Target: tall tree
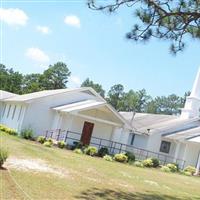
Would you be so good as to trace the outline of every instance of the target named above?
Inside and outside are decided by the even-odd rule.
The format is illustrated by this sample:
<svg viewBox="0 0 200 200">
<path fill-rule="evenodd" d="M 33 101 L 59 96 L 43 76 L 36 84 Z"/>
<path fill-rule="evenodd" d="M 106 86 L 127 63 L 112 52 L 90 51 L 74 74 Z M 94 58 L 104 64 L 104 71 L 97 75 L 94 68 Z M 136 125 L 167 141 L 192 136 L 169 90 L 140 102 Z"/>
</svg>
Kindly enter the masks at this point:
<svg viewBox="0 0 200 200">
<path fill-rule="evenodd" d="M 97 83 L 94 83 L 93 81 L 88 78 L 81 84 L 81 87 L 91 87 L 98 93 L 103 97 L 105 97 L 105 90 L 101 87 L 103 86 Z"/>
<path fill-rule="evenodd" d="M 200 0 L 116 0 L 108 1 L 88 0 L 88 4 L 89 8 L 97 10 L 106 10 L 111 13 L 115 11 L 124 6 L 126 6 L 133 9 L 136 17 L 139 19 L 139 23 L 135 24 L 130 32 L 127 33 L 126 38 L 137 41 L 146 41 L 152 38 L 152 37 L 171 41 L 171 52 L 176 53 L 184 49 L 185 45 L 185 40 L 186 36 L 190 36 L 191 38 L 195 38 L 200 39 Z"/>
<path fill-rule="evenodd" d="M 2 64 L 0 64 L 0 81 L 1 81 L 0 85 L 0 89 L 3 90 L 10 92 L 17 93 L 15 94 L 20 94 L 22 93 L 21 88 L 23 77 L 22 73 L 16 72 L 11 68 L 12 69 L 8 69 Z"/>
<path fill-rule="evenodd" d="M 45 89 L 46 88 L 42 87 L 42 75 L 37 73 L 35 74 L 30 74 L 24 75 L 23 79 L 22 92 L 24 93 L 28 93 L 40 91 Z"/>
<path fill-rule="evenodd" d="M 183 108 L 182 98 L 174 94 L 172 94 L 166 97 L 165 96 L 157 97 L 155 98 L 155 102 L 157 106 L 157 110 L 156 113 L 163 114 L 175 115 L 180 113 L 182 106 Z"/>
<path fill-rule="evenodd" d="M 124 94 L 118 105 L 119 105 L 119 110 L 122 111 L 133 112 L 137 112 L 139 107 L 139 97 L 138 93 L 133 91 L 133 90 L 128 91 L 130 92 L 124 93 Z"/>
<path fill-rule="evenodd" d="M 112 86 L 108 93 L 107 100 L 115 109 L 120 110 L 121 104 L 120 106 L 124 93 L 124 89 L 123 85 L 119 84 L 115 84 L 117 85 Z"/>
<path fill-rule="evenodd" d="M 137 111 L 140 112 L 145 112 L 146 108 L 146 107 L 148 103 L 151 99 L 151 96 L 147 94 L 146 90 L 145 89 L 141 89 L 143 90 L 140 90 L 137 92 L 139 100 L 138 102 L 138 106 Z"/>
<path fill-rule="evenodd" d="M 68 81 L 69 76 L 70 78 L 71 73 L 68 68 L 66 64 L 62 62 L 58 62 L 53 65 L 50 65 L 48 69 L 44 71 L 42 76 L 41 77 L 41 84 L 43 88 L 48 89 L 59 89 L 66 88 L 66 85 Z"/>
</svg>

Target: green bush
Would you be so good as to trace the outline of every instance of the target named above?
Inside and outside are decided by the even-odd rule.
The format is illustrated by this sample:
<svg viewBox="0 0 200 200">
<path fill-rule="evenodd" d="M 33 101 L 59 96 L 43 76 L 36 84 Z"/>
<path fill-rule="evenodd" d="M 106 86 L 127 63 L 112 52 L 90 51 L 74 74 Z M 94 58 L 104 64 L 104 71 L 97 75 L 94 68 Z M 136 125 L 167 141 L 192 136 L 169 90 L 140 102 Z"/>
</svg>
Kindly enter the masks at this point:
<svg viewBox="0 0 200 200">
<path fill-rule="evenodd" d="M 50 138 L 46 140 L 51 144 L 52 146 L 53 144 L 53 140 Z"/>
<path fill-rule="evenodd" d="M 128 161 L 128 157 L 123 153 L 119 153 L 121 154 L 116 154 L 114 155 L 114 159 L 115 161 L 124 163 Z"/>
<path fill-rule="evenodd" d="M 103 156 L 103 158 L 104 160 L 112 162 L 113 160 L 111 156 L 110 155 L 107 155 Z"/>
<path fill-rule="evenodd" d="M 17 131 L 13 129 L 9 128 L 7 128 L 6 132 L 10 135 L 15 135 L 13 136 L 18 135 Z"/>
<path fill-rule="evenodd" d="M 84 149 L 84 153 L 88 155 L 93 156 L 97 155 L 98 151 L 96 147 L 90 146 Z"/>
<path fill-rule="evenodd" d="M 135 155 L 131 152 L 126 152 L 125 155 L 127 156 L 128 160 L 128 162 L 134 162 L 135 160 Z"/>
<path fill-rule="evenodd" d="M 33 134 L 34 136 L 33 131 L 33 130 L 29 128 L 22 130 L 20 134 L 21 137 L 25 139 L 29 139 L 32 140 L 33 138 Z"/>
<path fill-rule="evenodd" d="M 42 144 L 45 142 L 46 142 L 46 138 L 43 136 L 38 136 L 37 141 Z"/>
<path fill-rule="evenodd" d="M 98 151 L 98 156 L 103 157 L 104 157 L 104 156 L 109 154 L 109 151 L 107 147 L 101 147 Z"/>
<path fill-rule="evenodd" d="M 153 167 L 153 161 L 150 159 L 145 159 L 147 160 L 143 160 L 142 162 L 144 166 L 144 167 L 148 167 L 149 168 Z"/>
<path fill-rule="evenodd" d="M 1 148 L 0 149 L 0 169 L 6 160 L 8 156 L 8 153 L 5 149 Z"/>
<path fill-rule="evenodd" d="M 192 174 L 193 176 L 195 174 L 196 170 L 196 168 L 192 166 L 187 166 L 184 170 L 184 172 L 188 172 Z"/>
<path fill-rule="evenodd" d="M 171 172 L 170 168 L 166 166 L 162 166 L 161 169 L 163 172 Z"/>
<path fill-rule="evenodd" d="M 79 154 L 83 154 L 83 151 L 82 150 L 77 148 L 78 149 L 73 150 L 73 152 Z"/>
<path fill-rule="evenodd" d="M 8 127 L 4 125 L 0 124 L 0 131 L 2 131 L 11 135 L 18 135 L 17 131 Z"/>
<path fill-rule="evenodd" d="M 4 125 L 0 124 L 0 131 L 4 131 L 5 132 L 6 127 Z"/>
<path fill-rule="evenodd" d="M 66 146 L 65 142 L 63 141 L 58 141 L 58 147 L 62 149 Z"/>
<path fill-rule="evenodd" d="M 155 158 L 151 158 L 151 159 L 153 163 L 153 167 L 155 168 L 159 167 L 160 163 L 159 159 Z"/>
<path fill-rule="evenodd" d="M 75 141 L 74 143 L 73 141 L 72 150 L 78 149 L 82 149 L 84 145 L 82 144 L 84 143 L 80 142 Z"/>
<path fill-rule="evenodd" d="M 133 164 L 137 167 L 139 167 L 143 168 L 144 166 L 142 162 L 141 161 L 137 161 Z"/>
<path fill-rule="evenodd" d="M 183 174 L 187 176 L 192 176 L 192 173 L 188 171 L 184 171 Z"/>
<path fill-rule="evenodd" d="M 173 171 L 173 173 L 178 171 L 178 169 L 176 165 L 172 163 L 170 163 L 166 165 L 170 170 L 172 173 Z"/>
<path fill-rule="evenodd" d="M 48 141 L 47 141 L 42 144 L 46 147 L 52 147 L 52 143 Z"/>
</svg>

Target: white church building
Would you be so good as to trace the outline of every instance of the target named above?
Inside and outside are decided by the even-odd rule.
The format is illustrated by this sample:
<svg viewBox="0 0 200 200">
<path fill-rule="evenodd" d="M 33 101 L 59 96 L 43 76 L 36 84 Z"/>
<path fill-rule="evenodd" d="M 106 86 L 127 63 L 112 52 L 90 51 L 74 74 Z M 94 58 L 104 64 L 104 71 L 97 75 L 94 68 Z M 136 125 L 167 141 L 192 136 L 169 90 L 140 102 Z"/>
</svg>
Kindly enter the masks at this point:
<svg viewBox="0 0 200 200">
<path fill-rule="evenodd" d="M 19 132 L 28 128 L 32 129 L 36 136 L 46 134 L 58 140 L 67 140 L 67 143 L 72 143 L 75 141 L 80 141 L 85 144 L 90 144 L 92 143 L 96 145 L 100 142 L 104 145 L 108 145 L 108 142 L 117 139 L 124 143 L 128 140 L 129 133 L 132 128 L 126 120 L 113 108 L 98 94 L 91 88 L 79 88 L 75 89 L 68 89 L 48 90 L 22 95 L 14 95 L 9 98 L 5 97 L 5 92 L 1 90 L 1 114 L 0 123 L 12 128 Z"/>
<path fill-rule="evenodd" d="M 46 135 L 46 137 L 51 137 L 57 140 L 64 140 L 69 144 L 80 141 L 84 144 L 90 144 L 99 148 L 103 146 L 108 147 L 111 153 L 130 151 L 135 153 L 137 159 L 143 159 L 151 157 L 155 157 L 159 158 L 162 164 L 175 162 L 182 168 L 190 165 L 195 166 L 199 171 L 200 165 L 200 70 L 196 78 L 191 94 L 187 99 L 185 105 L 180 116 L 141 113 L 123 112 L 119 113 L 111 106 L 98 94 L 91 88 L 48 90 L 22 95 L 17 95 L 9 93 L 0 90 L 0 123 L 20 131 L 26 128 L 31 128 L 36 135 Z"/>
<path fill-rule="evenodd" d="M 166 162 L 175 162 L 179 164 L 181 168 L 185 167 L 189 165 L 195 166 L 199 171 L 200 167 L 200 69 L 194 83 L 191 94 L 187 97 L 185 105 L 182 111 L 180 116 L 166 115 L 155 114 L 139 113 L 134 114 L 129 112 L 122 112 L 120 113 L 125 119 L 131 123 L 134 129 L 133 133 L 130 133 L 128 144 L 133 147 L 140 148 L 145 150 L 152 151 L 150 153 L 144 151 L 143 156 L 151 157 L 155 155 L 155 152 L 159 154 L 157 157 L 159 157 Z M 135 148 L 134 152 L 138 152 Z"/>
</svg>

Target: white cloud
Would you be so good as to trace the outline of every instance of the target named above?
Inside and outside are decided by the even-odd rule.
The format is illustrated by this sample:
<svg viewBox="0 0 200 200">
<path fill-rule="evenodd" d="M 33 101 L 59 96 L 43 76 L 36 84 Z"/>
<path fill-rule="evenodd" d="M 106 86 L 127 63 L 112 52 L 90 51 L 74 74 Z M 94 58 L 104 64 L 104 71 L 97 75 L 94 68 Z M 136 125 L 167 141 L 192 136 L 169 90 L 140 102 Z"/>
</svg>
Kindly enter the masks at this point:
<svg viewBox="0 0 200 200">
<path fill-rule="evenodd" d="M 76 28 L 80 28 L 81 24 L 80 25 L 80 20 L 77 16 L 73 15 L 68 15 L 70 16 L 66 16 L 64 20 L 65 24 L 76 27 Z"/>
<path fill-rule="evenodd" d="M 70 82 L 75 85 L 78 86 L 82 85 L 81 84 L 81 81 L 79 77 L 77 76 L 71 76 L 70 78 Z"/>
<path fill-rule="evenodd" d="M 30 48 L 26 51 L 25 55 L 32 60 L 41 64 L 48 63 L 50 59 L 49 58 L 49 57 L 45 52 L 38 48 Z"/>
<path fill-rule="evenodd" d="M 50 27 L 44 26 L 37 26 L 36 29 L 37 31 L 42 33 L 43 34 L 48 34 L 52 31 L 48 28 Z"/>
<path fill-rule="evenodd" d="M 27 14 L 24 11 L 17 8 L 10 8 L 8 9 L 0 8 L 0 20 L 8 24 L 9 25 L 16 25 L 14 26 L 18 25 L 22 26 L 26 25 L 28 18 Z"/>
</svg>

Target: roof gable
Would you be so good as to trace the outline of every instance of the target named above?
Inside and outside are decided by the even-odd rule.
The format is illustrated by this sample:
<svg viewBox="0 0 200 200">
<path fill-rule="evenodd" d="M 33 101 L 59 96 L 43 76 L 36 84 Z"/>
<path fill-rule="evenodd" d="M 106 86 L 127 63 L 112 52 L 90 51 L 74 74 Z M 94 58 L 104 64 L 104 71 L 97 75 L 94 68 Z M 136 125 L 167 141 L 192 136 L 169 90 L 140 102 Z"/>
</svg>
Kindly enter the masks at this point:
<svg viewBox="0 0 200 200">
<path fill-rule="evenodd" d="M 2 90 L 0 90 L 0 100 L 8 99 L 9 98 L 19 96 L 19 95 L 9 92 Z"/>
<path fill-rule="evenodd" d="M 95 96 L 99 98 L 101 98 L 101 100 L 106 101 L 91 88 L 86 88 L 82 87 L 84 88 L 68 89 L 63 89 L 49 90 L 45 90 L 37 92 L 21 95 L 16 96 L 9 98 L 8 98 L 4 101 L 15 102 L 30 102 L 40 98 L 44 98 L 50 96 L 56 95 L 64 93 L 76 92 L 89 91 Z"/>
</svg>

